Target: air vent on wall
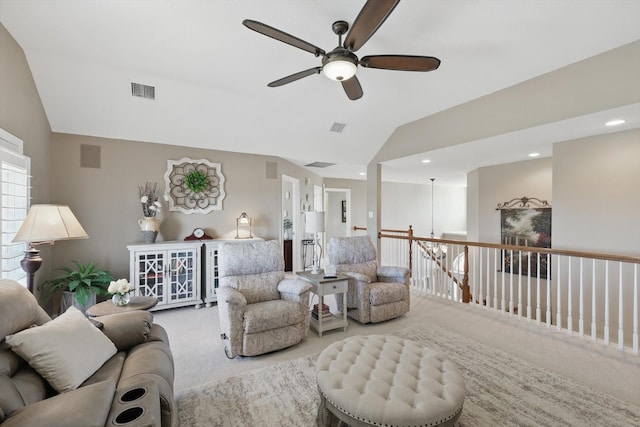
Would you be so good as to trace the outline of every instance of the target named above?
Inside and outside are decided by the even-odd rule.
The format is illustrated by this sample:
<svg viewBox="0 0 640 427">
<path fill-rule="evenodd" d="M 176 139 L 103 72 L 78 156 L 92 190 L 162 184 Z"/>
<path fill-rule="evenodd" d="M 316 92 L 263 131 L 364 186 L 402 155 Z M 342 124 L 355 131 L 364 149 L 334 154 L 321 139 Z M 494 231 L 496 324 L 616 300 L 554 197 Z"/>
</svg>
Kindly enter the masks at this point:
<svg viewBox="0 0 640 427">
<path fill-rule="evenodd" d="M 155 98 L 155 87 L 138 83 L 132 82 L 131 87 L 132 96 L 137 97 L 154 100 Z"/>
<path fill-rule="evenodd" d="M 330 132 L 341 133 L 342 133 L 346 125 L 347 124 L 335 122 L 331 125 Z"/>
<path fill-rule="evenodd" d="M 305 165 L 307 167 L 311 167 L 324 168 L 335 165 L 335 163 L 318 162 L 315 162 Z"/>
</svg>

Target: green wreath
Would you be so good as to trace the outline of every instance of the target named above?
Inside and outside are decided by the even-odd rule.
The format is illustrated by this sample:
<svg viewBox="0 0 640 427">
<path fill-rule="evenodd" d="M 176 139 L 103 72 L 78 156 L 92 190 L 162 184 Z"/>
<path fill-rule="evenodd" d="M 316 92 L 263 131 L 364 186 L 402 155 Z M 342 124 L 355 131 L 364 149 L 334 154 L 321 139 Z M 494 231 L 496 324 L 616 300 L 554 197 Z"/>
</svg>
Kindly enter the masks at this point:
<svg viewBox="0 0 640 427">
<path fill-rule="evenodd" d="M 207 176 L 202 172 L 198 170 L 195 170 L 190 172 L 185 175 L 185 184 L 188 189 L 192 191 L 197 193 L 202 192 L 206 189 L 208 184 L 208 180 Z"/>
</svg>

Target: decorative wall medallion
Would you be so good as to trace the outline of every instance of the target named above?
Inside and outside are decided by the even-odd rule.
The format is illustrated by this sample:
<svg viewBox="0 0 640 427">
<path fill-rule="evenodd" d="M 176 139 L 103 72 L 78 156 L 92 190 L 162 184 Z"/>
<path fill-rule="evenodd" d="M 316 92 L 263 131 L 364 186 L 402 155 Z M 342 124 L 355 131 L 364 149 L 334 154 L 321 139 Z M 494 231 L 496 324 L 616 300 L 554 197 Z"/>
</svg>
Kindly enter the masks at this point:
<svg viewBox="0 0 640 427">
<path fill-rule="evenodd" d="M 205 159 L 197 159 L 183 158 L 179 160 L 168 160 L 165 176 L 166 187 L 168 191 L 169 211 L 180 211 L 187 214 L 198 213 L 206 214 L 214 210 L 222 210 L 222 202 L 225 196 L 224 185 L 225 179 L 221 171 L 221 164 L 210 162 Z"/>
</svg>

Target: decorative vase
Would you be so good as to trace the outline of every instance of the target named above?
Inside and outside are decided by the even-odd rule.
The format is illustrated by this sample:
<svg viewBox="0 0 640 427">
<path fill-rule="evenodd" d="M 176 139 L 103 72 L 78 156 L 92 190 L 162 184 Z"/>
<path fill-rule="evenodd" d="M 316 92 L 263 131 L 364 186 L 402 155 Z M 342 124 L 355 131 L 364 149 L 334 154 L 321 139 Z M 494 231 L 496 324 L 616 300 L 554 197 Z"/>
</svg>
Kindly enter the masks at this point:
<svg viewBox="0 0 640 427">
<path fill-rule="evenodd" d="M 291 229 L 285 229 L 284 232 L 284 240 L 291 240 Z"/>
<path fill-rule="evenodd" d="M 143 237 L 143 241 L 146 243 L 155 243 L 160 226 L 160 220 L 155 217 L 145 217 L 140 219 L 139 220 L 139 225 L 141 229 Z"/>
<path fill-rule="evenodd" d="M 123 294 L 117 293 L 113 294 L 112 299 L 112 303 L 116 306 L 124 306 L 128 305 L 129 302 L 131 297 L 129 292 Z"/>
</svg>

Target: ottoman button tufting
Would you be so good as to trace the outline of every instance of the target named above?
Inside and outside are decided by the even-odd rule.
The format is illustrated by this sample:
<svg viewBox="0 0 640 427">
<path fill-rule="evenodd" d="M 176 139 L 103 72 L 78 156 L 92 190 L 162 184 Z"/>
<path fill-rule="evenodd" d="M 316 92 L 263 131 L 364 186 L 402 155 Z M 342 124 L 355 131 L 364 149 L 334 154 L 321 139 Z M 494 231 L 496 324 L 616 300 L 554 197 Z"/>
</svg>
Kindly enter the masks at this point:
<svg viewBox="0 0 640 427">
<path fill-rule="evenodd" d="M 353 336 L 332 344 L 319 355 L 316 367 L 316 377 L 321 400 L 318 412 L 318 426 L 332 425 L 338 419 L 352 426 L 451 426 L 460 416 L 466 394 L 464 380 L 454 363 L 442 354 L 423 347 L 413 341 L 390 335 Z"/>
</svg>

